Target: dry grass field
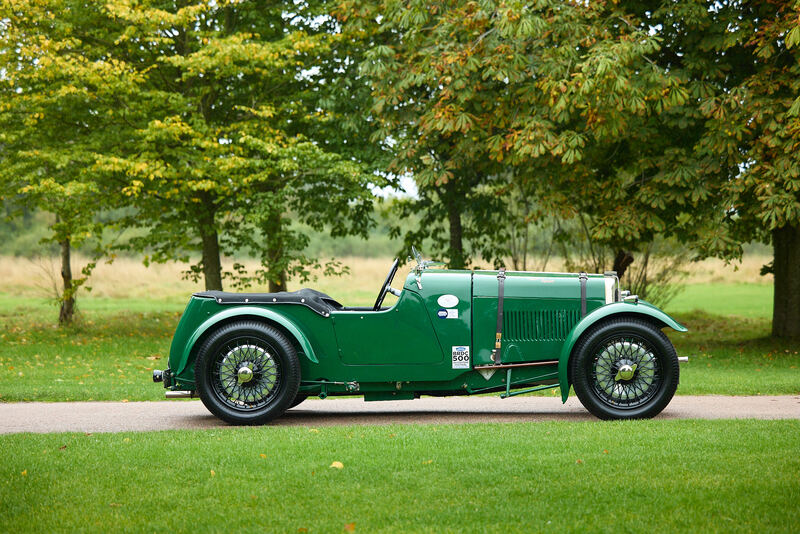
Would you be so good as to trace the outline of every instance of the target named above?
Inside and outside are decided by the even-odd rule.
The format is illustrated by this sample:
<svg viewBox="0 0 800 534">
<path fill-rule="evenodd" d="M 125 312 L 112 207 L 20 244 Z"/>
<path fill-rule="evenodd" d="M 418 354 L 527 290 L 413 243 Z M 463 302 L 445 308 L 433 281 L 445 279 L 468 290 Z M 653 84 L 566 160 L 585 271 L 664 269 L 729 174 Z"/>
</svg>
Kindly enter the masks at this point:
<svg viewBox="0 0 800 534">
<path fill-rule="evenodd" d="M 88 283 L 91 288 L 90 297 L 126 298 L 164 300 L 183 299 L 193 292 L 203 290 L 202 281 L 197 283 L 182 279 L 181 273 L 186 267 L 181 264 L 155 264 L 145 267 L 138 259 L 120 258 L 110 264 L 102 263 L 98 265 Z M 343 257 L 338 259 L 349 268 L 349 273 L 339 277 L 322 277 L 306 283 L 290 282 L 290 289 L 297 289 L 304 286 L 313 287 L 327 293 L 348 305 L 367 304 L 386 275 L 392 258 L 369 258 Z M 59 267 L 57 258 L 46 258 L 30 259 L 0 256 L 0 293 L 31 297 L 52 297 L 59 279 Z M 762 256 L 744 257 L 743 263 L 726 265 L 722 260 L 706 260 L 688 265 L 686 269 L 689 273 L 685 281 L 688 284 L 748 284 L 771 285 L 772 276 L 759 276 L 760 267 L 770 259 Z M 562 271 L 564 266 L 558 261 L 549 261 L 548 270 Z M 78 273 L 85 260 L 78 257 L 73 264 L 73 271 Z M 266 291 L 266 286 L 255 286 L 251 291 Z M 244 261 L 250 267 L 257 267 L 256 261 Z M 408 269 L 402 268 L 400 274 Z"/>
</svg>

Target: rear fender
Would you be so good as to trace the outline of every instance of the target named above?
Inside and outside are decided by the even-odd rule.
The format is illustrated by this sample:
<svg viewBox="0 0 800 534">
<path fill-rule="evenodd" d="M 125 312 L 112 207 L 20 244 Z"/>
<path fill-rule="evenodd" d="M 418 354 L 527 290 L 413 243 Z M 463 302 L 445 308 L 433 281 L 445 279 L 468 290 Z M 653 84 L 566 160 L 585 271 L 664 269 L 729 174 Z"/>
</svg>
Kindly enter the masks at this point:
<svg viewBox="0 0 800 534">
<path fill-rule="evenodd" d="M 183 349 L 179 367 L 174 374 L 179 374 L 183 372 L 189 363 L 189 359 L 196 343 L 204 334 L 217 325 L 223 322 L 228 322 L 232 319 L 260 319 L 280 325 L 296 340 L 308 360 L 318 364 L 318 360 L 310 343 L 302 331 L 294 322 L 282 315 L 272 310 L 258 307 L 246 306 L 238 306 L 218 313 L 204 321 L 192 334 Z"/>
<path fill-rule="evenodd" d="M 679 332 L 686 332 L 687 328 L 680 324 L 671 317 L 656 307 L 644 301 L 636 302 L 618 302 L 605 305 L 593 311 L 576 324 L 567 337 L 562 347 L 558 365 L 558 376 L 562 399 L 562 403 L 567 401 L 570 386 L 568 375 L 569 360 L 575 345 L 582 335 L 588 328 L 605 319 L 620 316 L 627 316 L 650 320 L 658 324 L 660 328 L 670 327 Z"/>
</svg>

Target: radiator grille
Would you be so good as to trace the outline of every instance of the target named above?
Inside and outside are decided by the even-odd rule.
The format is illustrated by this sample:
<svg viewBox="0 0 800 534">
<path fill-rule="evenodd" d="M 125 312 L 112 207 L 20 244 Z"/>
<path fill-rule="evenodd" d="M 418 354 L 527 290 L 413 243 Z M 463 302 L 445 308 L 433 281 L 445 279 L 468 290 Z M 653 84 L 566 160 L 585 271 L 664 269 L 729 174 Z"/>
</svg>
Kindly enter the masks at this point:
<svg viewBox="0 0 800 534">
<path fill-rule="evenodd" d="M 580 318 L 580 312 L 576 310 L 512 311 L 504 311 L 504 318 L 503 339 L 510 341 L 563 341 Z"/>
</svg>

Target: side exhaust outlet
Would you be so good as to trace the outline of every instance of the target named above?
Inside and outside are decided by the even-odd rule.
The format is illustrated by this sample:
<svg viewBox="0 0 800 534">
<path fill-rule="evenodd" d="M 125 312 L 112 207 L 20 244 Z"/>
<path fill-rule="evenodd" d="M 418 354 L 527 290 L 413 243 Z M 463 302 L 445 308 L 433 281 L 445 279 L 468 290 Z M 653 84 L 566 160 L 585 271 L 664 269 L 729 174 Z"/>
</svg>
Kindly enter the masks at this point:
<svg viewBox="0 0 800 534">
<path fill-rule="evenodd" d="M 168 399 L 195 398 L 196 396 L 194 391 L 179 390 L 177 391 L 166 391 L 165 396 Z"/>
</svg>

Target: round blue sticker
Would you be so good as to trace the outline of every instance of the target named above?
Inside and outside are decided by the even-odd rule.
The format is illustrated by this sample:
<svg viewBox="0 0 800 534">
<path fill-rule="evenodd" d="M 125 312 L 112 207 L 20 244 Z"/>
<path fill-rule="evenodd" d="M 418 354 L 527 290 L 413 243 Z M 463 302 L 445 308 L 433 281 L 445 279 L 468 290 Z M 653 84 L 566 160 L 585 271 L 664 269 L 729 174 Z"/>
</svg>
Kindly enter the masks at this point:
<svg viewBox="0 0 800 534">
<path fill-rule="evenodd" d="M 447 318 L 448 314 L 447 310 L 442 308 L 438 310 L 437 314 L 439 318 Z"/>
</svg>

